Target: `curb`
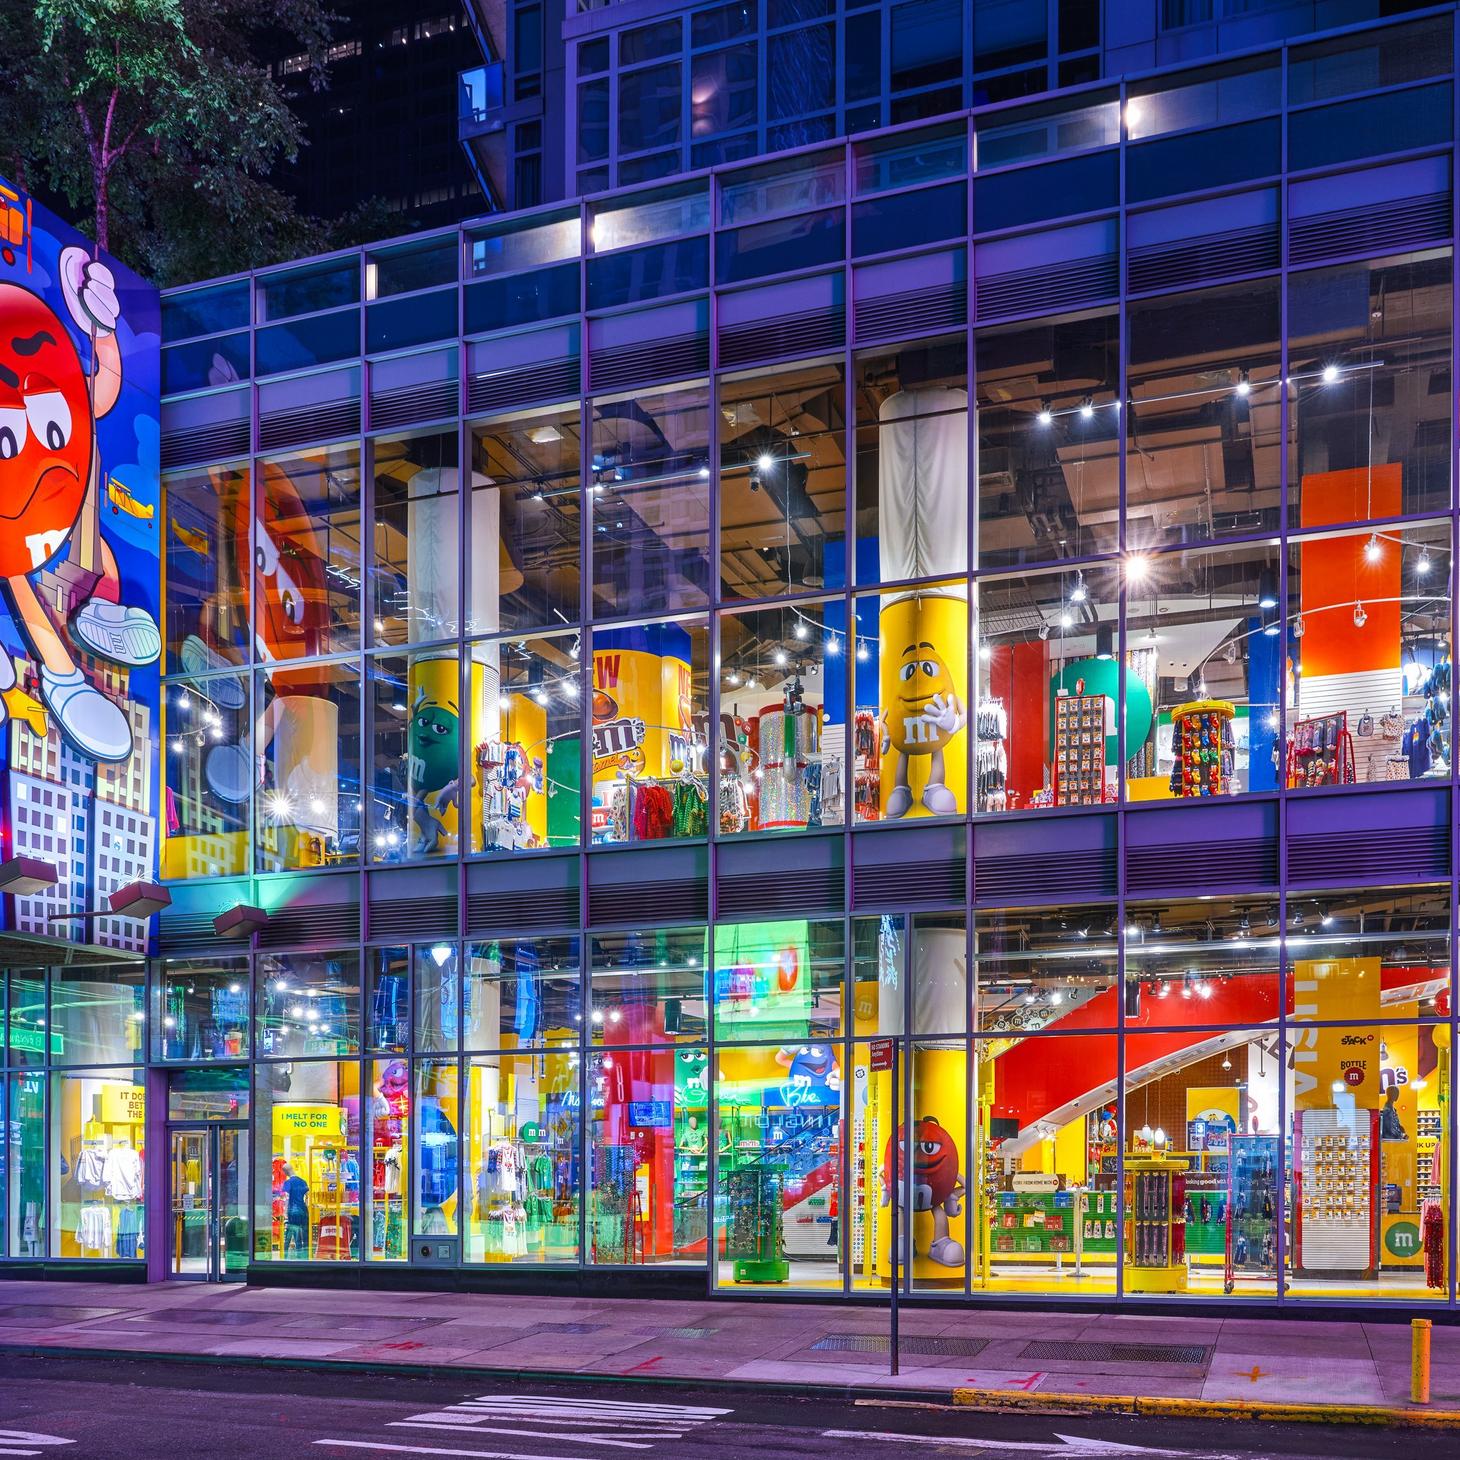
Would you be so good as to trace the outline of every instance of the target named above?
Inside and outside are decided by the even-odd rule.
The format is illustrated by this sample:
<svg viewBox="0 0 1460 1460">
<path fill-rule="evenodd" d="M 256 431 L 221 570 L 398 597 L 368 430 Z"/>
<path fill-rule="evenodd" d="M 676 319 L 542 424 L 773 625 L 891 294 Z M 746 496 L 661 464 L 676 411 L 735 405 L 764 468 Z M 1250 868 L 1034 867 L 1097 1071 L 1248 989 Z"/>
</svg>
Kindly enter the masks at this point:
<svg viewBox="0 0 1460 1460">
<path fill-rule="evenodd" d="M 1189 1419 L 1248 1419 L 1268 1422 L 1366 1426 L 1413 1427 L 1431 1429 L 1460 1429 L 1460 1410 L 1370 1405 L 1331 1405 L 1252 1401 L 1216 1401 L 1170 1397 L 1042 1392 L 1027 1393 L 993 1389 L 956 1388 L 952 1392 L 953 1406 L 1010 1412 L 1117 1413 L 1142 1416 Z"/>
<path fill-rule="evenodd" d="M 140 1363 L 160 1362 L 209 1368 L 252 1368 L 287 1372 L 326 1373 L 471 1383 L 615 1384 L 661 1389 L 690 1389 L 752 1395 L 773 1391 L 782 1396 L 860 1401 L 904 1401 L 925 1406 L 950 1407 L 953 1393 L 947 1388 L 743 1379 L 663 1373 L 653 1374 L 579 1370 L 547 1370 L 524 1367 L 489 1367 L 382 1360 L 315 1358 L 241 1354 L 207 1354 L 172 1351 L 59 1346 L 0 1342 L 0 1361 L 7 1357 Z"/>
<path fill-rule="evenodd" d="M 1211 1401 L 1173 1397 L 1053 1392 L 1031 1392 L 977 1388 L 921 1388 L 880 1383 L 856 1384 L 731 1379 L 726 1377 L 472 1366 L 380 1360 L 314 1358 L 0 1343 L 0 1356 L 131 1363 L 164 1362 L 207 1368 L 250 1368 L 282 1372 L 325 1373 L 471 1383 L 527 1382 L 570 1385 L 608 1383 L 646 1388 L 689 1388 L 733 1394 L 763 1394 L 838 1399 L 853 1403 L 948 1407 L 1007 1413 L 1112 1414 L 1194 1420 L 1253 1420 L 1262 1422 L 1460 1430 L 1460 1410 L 1368 1405 L 1331 1405 L 1252 1401 Z"/>
</svg>

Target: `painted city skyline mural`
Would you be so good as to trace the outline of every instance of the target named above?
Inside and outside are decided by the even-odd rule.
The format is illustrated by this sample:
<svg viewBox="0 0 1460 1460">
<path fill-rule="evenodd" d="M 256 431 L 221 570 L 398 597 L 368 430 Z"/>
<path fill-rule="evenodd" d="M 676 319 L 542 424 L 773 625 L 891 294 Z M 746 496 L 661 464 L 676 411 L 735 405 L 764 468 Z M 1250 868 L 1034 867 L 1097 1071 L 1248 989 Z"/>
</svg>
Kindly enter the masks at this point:
<svg viewBox="0 0 1460 1460">
<path fill-rule="evenodd" d="M 23 192 L 0 178 L 0 746 L 0 839 L 5 855 L 38 857 L 56 867 L 56 884 L 34 896 L 4 898 L 3 918 L 9 928 L 146 951 L 147 924 L 117 917 L 76 918 L 77 913 L 105 907 L 110 892 L 138 879 L 155 877 L 158 839 L 159 559 L 159 302 L 156 290 Z"/>
</svg>

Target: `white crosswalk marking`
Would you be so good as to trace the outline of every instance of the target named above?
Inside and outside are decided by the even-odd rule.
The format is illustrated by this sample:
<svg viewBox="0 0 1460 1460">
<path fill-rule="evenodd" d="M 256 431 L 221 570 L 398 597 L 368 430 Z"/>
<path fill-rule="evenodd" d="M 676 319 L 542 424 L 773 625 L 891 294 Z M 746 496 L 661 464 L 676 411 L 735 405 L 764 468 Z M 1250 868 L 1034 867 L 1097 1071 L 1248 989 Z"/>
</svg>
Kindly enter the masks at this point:
<svg viewBox="0 0 1460 1460">
<path fill-rule="evenodd" d="M 728 1408 L 521 1394 L 487 1394 L 390 1422 L 388 1427 L 415 1429 L 446 1437 L 466 1434 L 532 1441 L 556 1440 L 603 1450 L 647 1451 L 669 1441 L 681 1441 L 696 1428 L 732 1413 Z M 480 1460 L 518 1460 L 515 1452 L 375 1441 L 320 1439 L 317 1444 L 412 1454 L 476 1457 Z M 585 1457 L 549 1457 L 534 1449 L 528 1460 L 585 1460 Z"/>
<path fill-rule="evenodd" d="M 76 1440 L 35 1432 L 0 1428 L 0 1456 L 41 1456 L 47 1448 L 75 1444 Z"/>
</svg>

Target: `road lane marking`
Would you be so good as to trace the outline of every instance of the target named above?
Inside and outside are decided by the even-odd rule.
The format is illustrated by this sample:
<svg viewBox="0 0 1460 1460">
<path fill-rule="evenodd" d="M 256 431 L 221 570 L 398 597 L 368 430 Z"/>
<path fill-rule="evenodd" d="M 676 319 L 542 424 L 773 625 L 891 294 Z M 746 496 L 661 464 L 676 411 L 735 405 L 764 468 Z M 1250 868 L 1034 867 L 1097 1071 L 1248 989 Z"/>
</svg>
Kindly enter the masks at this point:
<svg viewBox="0 0 1460 1460">
<path fill-rule="evenodd" d="M 734 1412 L 728 1408 L 521 1394 L 486 1394 L 386 1423 L 388 1428 L 410 1428 L 443 1436 L 461 1434 L 537 1441 L 556 1440 L 603 1449 L 646 1451 L 672 1441 L 683 1441 L 689 1432 Z M 494 1460 L 516 1460 L 515 1453 L 405 1443 L 401 1442 L 323 1438 L 314 1443 L 413 1454 L 490 1457 Z M 587 1460 L 583 1457 L 546 1457 L 534 1454 L 525 1460 Z"/>
<path fill-rule="evenodd" d="M 77 1444 L 75 1439 L 50 1435 L 45 1433 L 11 1429 L 0 1429 L 0 1456 L 41 1456 L 47 1447 Z"/>
<path fill-rule="evenodd" d="M 821 1432 L 822 1437 L 849 1440 L 871 1440 L 910 1445 L 945 1447 L 982 1451 L 1015 1452 L 1057 1457 L 1061 1460 L 1079 1460 L 1083 1457 L 1170 1457 L 1174 1460 L 1259 1460 L 1257 1453 L 1148 1447 L 1121 1442 L 1059 1434 L 1042 1441 L 1017 1441 L 941 1435 L 913 1435 L 908 1433 L 830 1430 Z"/>
</svg>

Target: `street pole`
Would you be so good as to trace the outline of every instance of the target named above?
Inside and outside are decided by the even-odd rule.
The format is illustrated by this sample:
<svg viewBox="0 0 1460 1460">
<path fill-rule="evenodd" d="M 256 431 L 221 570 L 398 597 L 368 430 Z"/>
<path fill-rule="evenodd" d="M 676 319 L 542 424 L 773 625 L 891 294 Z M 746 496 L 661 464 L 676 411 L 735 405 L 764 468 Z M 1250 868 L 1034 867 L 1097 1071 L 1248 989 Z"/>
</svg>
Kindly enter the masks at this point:
<svg viewBox="0 0 1460 1460">
<path fill-rule="evenodd" d="M 899 1215 L 905 1185 L 903 1167 L 903 1143 L 896 1118 L 900 1090 L 899 1079 L 899 1042 L 894 1038 L 892 1045 L 893 1134 L 892 1191 L 890 1229 L 891 1251 L 890 1270 L 891 1276 L 890 1317 L 890 1375 L 897 1376 L 899 1372 L 899 1282 L 900 1250 Z"/>
</svg>

